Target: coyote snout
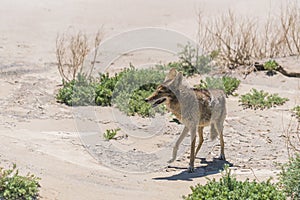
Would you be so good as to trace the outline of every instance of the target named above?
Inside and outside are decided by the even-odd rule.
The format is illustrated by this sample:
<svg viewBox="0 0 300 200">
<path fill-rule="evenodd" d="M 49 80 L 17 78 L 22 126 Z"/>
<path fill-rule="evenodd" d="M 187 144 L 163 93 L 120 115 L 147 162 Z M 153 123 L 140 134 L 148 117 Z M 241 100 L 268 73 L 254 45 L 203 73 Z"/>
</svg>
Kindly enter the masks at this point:
<svg viewBox="0 0 300 200">
<path fill-rule="evenodd" d="M 145 101 L 152 104 L 152 107 L 155 107 L 162 103 L 166 101 L 168 97 L 171 93 L 168 88 L 162 85 L 160 85 L 152 95 L 145 99 Z"/>
<path fill-rule="evenodd" d="M 221 148 L 220 159 L 225 160 L 223 133 L 223 124 L 226 116 L 225 95 L 222 90 L 211 90 L 190 88 L 182 84 L 183 76 L 181 72 L 178 73 L 175 69 L 171 69 L 164 81 L 161 85 L 159 85 L 152 95 L 145 99 L 145 101 L 151 103 L 153 107 L 154 107 L 162 103 L 165 103 L 168 110 L 172 112 L 185 126 L 174 146 L 172 158 L 169 162 L 173 162 L 176 158 L 179 145 L 183 140 L 186 135 L 190 132 L 191 138 L 191 147 L 189 169 L 190 173 L 194 171 L 194 161 L 197 154 L 200 149 L 203 142 L 203 127 L 210 125 L 210 138 L 214 139 L 219 135 Z M 195 151 L 196 134 L 198 131 L 199 142 Z"/>
</svg>

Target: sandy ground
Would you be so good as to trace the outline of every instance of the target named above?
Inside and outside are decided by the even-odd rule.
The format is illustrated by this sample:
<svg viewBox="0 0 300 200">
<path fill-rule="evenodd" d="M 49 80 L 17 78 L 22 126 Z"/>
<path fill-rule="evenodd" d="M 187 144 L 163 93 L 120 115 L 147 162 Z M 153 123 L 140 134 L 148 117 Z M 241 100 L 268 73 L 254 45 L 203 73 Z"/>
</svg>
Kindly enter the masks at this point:
<svg viewBox="0 0 300 200">
<path fill-rule="evenodd" d="M 179 0 L 151 1 L 126 0 L 120 1 L 113 0 L 109 1 L 53 1 L 45 2 L 36 0 L 26 1 L 9 1 L 3 0 L 0 9 L 0 128 L 0 166 L 7 166 L 15 162 L 23 173 L 31 172 L 42 178 L 41 183 L 41 199 L 160 199 L 179 199 L 190 192 L 189 186 L 206 182 L 206 177 L 220 177 L 219 170 L 225 162 L 213 160 L 219 153 L 218 141 L 206 140 L 195 164 L 197 168 L 195 173 L 189 174 L 185 171 L 188 163 L 187 154 L 184 147 L 188 148 L 188 140 L 183 143 L 179 159 L 170 165 L 165 162 L 171 157 L 171 147 L 183 126 L 171 122 L 168 114 L 151 120 L 136 117 L 126 118 L 114 108 L 97 108 L 89 107 L 75 109 L 56 103 L 55 96 L 61 82 L 55 63 L 55 40 L 57 33 L 61 33 L 70 28 L 82 30 L 91 35 L 102 25 L 105 38 L 133 29 L 144 27 L 156 27 L 172 29 L 194 39 L 196 38 L 197 20 L 197 12 L 200 8 L 211 15 L 230 8 L 236 12 L 261 17 L 268 8 L 277 9 L 281 6 L 281 1 L 244 1 L 231 0 L 221 1 L 189 0 L 184 2 Z M 287 161 L 287 153 L 285 135 L 287 130 L 296 135 L 296 120 L 291 117 L 290 108 L 300 104 L 300 80 L 296 78 L 288 78 L 280 74 L 270 77 L 261 72 L 256 72 L 243 79 L 237 94 L 244 94 L 252 88 L 262 89 L 272 93 L 277 93 L 290 99 L 285 105 L 263 111 L 244 109 L 238 104 L 238 97 L 229 97 L 227 103 L 228 114 L 224 130 L 225 144 L 225 151 L 228 163 L 233 165 L 234 172 L 240 180 L 249 177 L 264 180 L 278 172 L 275 162 L 281 163 Z M 126 65 L 130 62 L 139 65 L 160 62 L 168 62 L 172 55 L 148 51 L 141 51 L 125 55 L 115 62 L 115 66 Z M 122 126 L 119 136 L 129 135 L 128 137 L 112 142 L 101 141 L 101 135 L 106 128 L 114 128 Z M 300 72 L 300 66 L 291 58 L 280 61 L 292 70 Z M 198 81 L 200 77 L 195 77 L 193 81 Z M 106 152 L 105 148 L 115 150 Z"/>
</svg>

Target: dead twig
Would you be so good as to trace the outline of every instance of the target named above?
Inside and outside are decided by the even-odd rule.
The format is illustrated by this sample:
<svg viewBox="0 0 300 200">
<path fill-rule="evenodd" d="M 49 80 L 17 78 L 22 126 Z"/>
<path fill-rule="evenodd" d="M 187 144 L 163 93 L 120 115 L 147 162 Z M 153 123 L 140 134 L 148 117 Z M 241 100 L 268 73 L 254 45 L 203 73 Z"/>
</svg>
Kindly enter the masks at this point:
<svg viewBox="0 0 300 200">
<path fill-rule="evenodd" d="M 79 73 L 85 75 L 86 77 L 90 77 L 92 72 L 94 69 L 95 62 L 98 52 L 98 47 L 101 42 L 101 35 L 99 30 L 95 36 L 94 47 L 94 55 L 91 62 L 89 66 L 84 66 L 84 63 L 87 58 L 87 56 L 91 51 L 89 44 L 87 35 L 80 32 L 73 34 L 65 34 L 57 35 L 56 42 L 56 52 L 57 64 L 59 72 L 63 82 L 69 82 L 72 80 L 74 80 Z M 84 70 L 88 73 L 83 73 L 84 67 L 90 68 Z"/>
</svg>

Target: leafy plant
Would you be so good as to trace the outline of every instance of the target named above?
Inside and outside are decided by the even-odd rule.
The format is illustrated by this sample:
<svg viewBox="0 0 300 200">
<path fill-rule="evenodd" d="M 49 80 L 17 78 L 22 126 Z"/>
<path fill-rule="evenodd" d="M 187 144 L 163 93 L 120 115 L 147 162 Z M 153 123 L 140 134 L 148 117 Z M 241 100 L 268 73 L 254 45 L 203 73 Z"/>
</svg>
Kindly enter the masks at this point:
<svg viewBox="0 0 300 200">
<path fill-rule="evenodd" d="M 264 69 L 270 71 L 274 71 L 278 69 L 279 64 L 274 60 L 270 60 L 264 63 Z"/>
<path fill-rule="evenodd" d="M 111 102 L 112 96 L 115 86 L 119 80 L 126 71 L 126 70 L 110 78 L 108 73 L 104 74 L 100 74 L 99 79 L 88 78 L 84 75 L 80 74 L 77 75 L 76 79 L 69 82 L 64 82 L 63 87 L 59 91 L 56 97 L 59 102 L 64 103 L 70 106 L 81 106 L 92 105 L 107 106 L 111 106 Z"/>
<path fill-rule="evenodd" d="M 13 199 L 28 200 L 36 199 L 38 197 L 39 187 L 40 187 L 38 182 L 40 179 L 31 174 L 27 174 L 26 176 L 20 176 L 15 164 L 14 164 L 12 168 L 7 170 L 0 168 L 0 199 L 9 200 Z"/>
<path fill-rule="evenodd" d="M 282 166 L 282 169 L 280 174 L 279 175 L 279 182 L 283 189 L 285 193 L 293 199 L 295 200 L 299 200 L 300 198 L 300 155 L 298 154 L 297 153 L 295 157 L 290 159 L 289 162 Z"/>
<path fill-rule="evenodd" d="M 103 135 L 106 140 L 110 140 L 114 138 L 116 136 L 117 132 L 121 130 L 122 129 L 119 128 L 115 129 L 107 129 Z"/>
<path fill-rule="evenodd" d="M 234 200 L 247 199 L 256 200 L 269 199 L 278 200 L 282 200 L 286 199 L 284 193 L 278 189 L 277 185 L 271 183 L 269 178 L 269 181 L 259 183 L 255 181 L 250 182 L 248 179 L 244 181 L 239 181 L 231 174 L 231 170 L 229 169 L 228 165 L 225 165 L 224 170 L 222 176 L 219 181 L 214 180 L 216 179 L 209 180 L 207 184 L 203 185 L 198 184 L 194 187 L 191 187 L 192 193 L 185 197 L 186 196 L 182 197 L 186 200 L 222 200 L 227 199 Z"/>
<path fill-rule="evenodd" d="M 214 54 L 208 55 L 203 55 L 199 53 L 199 49 L 197 49 L 190 44 L 188 44 L 182 47 L 182 51 L 178 53 L 179 60 L 177 61 L 171 62 L 165 65 L 158 65 L 157 64 L 156 69 L 161 70 L 168 70 L 174 68 L 178 71 L 182 71 L 183 75 L 188 77 L 193 75 L 196 74 L 202 74 L 207 73 L 211 71 L 213 67 L 211 63 L 215 55 Z"/>
<path fill-rule="evenodd" d="M 213 78 L 208 77 L 207 76 L 205 80 L 200 80 L 200 84 L 195 86 L 196 88 L 207 89 L 222 89 L 228 97 L 228 95 L 233 95 L 233 93 L 238 87 L 241 81 L 236 78 L 228 77 L 229 76 L 225 76 L 223 77 L 217 78 L 211 77 Z"/>
<path fill-rule="evenodd" d="M 97 79 L 88 78 L 84 75 L 78 74 L 77 78 L 69 82 L 64 82 L 63 86 L 59 91 L 56 97 L 59 102 L 72 106 L 84 106 L 88 105 L 109 106 L 114 104 L 122 111 L 129 115 L 133 115 L 138 114 L 144 117 L 153 116 L 157 112 L 164 112 L 163 106 L 160 106 L 154 110 L 149 104 L 144 101 L 145 98 L 149 96 L 156 88 L 159 82 L 163 80 L 165 76 L 163 71 L 151 69 L 144 69 L 138 70 L 131 66 L 131 68 L 122 71 L 114 76 L 109 76 L 109 73 L 99 75 L 101 76 Z"/>
<path fill-rule="evenodd" d="M 80 106 L 91 105 L 95 103 L 95 85 L 92 81 L 91 79 L 86 78 L 86 76 L 79 74 L 78 74 L 76 79 L 66 82 L 63 83 L 63 87 L 59 89 L 56 99 L 60 102 L 70 106 Z"/>
<path fill-rule="evenodd" d="M 246 95 L 241 95 L 239 102 L 241 102 L 242 105 L 247 108 L 258 109 L 258 108 L 261 109 L 269 108 L 284 104 L 289 99 L 278 96 L 278 94 L 270 94 L 267 92 L 262 91 L 264 90 L 259 91 L 253 88 L 250 93 L 244 94 Z"/>
<path fill-rule="evenodd" d="M 293 108 L 293 112 L 294 112 L 296 117 L 300 120 L 300 105 L 297 106 Z"/>
<path fill-rule="evenodd" d="M 112 104 L 112 100 L 114 91 L 117 84 L 120 79 L 121 81 L 122 76 L 126 73 L 130 71 L 131 70 L 126 69 L 125 70 L 117 74 L 117 72 L 114 77 L 109 77 L 109 75 L 108 73 L 104 74 L 100 74 L 100 81 L 97 85 L 96 83 L 95 90 L 96 96 L 95 101 L 96 105 L 103 106 L 111 106 Z"/>
<path fill-rule="evenodd" d="M 143 100 L 152 94 L 151 93 L 155 90 L 159 83 L 163 81 L 165 75 L 162 71 L 151 69 L 143 69 L 139 70 L 132 68 L 126 72 L 116 86 L 113 96 L 113 103 L 122 111 L 129 115 L 139 114 L 140 116 L 145 117 L 153 116 L 157 112 L 161 113 L 165 111 L 162 106 L 160 106 L 154 110 L 150 105 Z"/>
</svg>

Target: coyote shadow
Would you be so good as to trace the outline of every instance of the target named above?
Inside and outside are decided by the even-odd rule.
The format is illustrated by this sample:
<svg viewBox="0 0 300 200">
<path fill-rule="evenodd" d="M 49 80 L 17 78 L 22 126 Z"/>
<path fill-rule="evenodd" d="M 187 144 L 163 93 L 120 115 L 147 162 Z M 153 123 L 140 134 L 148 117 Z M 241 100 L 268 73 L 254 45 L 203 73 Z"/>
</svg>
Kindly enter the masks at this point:
<svg viewBox="0 0 300 200">
<path fill-rule="evenodd" d="M 204 158 L 200 158 L 200 164 L 203 166 L 197 167 L 196 167 L 194 172 L 193 173 L 189 173 L 186 168 L 181 167 L 177 167 L 169 166 L 169 168 L 172 168 L 178 170 L 184 170 L 177 174 L 171 176 L 163 177 L 157 177 L 152 179 L 157 180 L 164 180 L 175 181 L 179 180 L 188 181 L 193 181 L 193 179 L 197 178 L 206 177 L 204 176 L 220 173 L 220 170 L 223 170 L 225 164 L 228 164 L 230 167 L 234 165 L 233 164 L 227 161 L 220 160 L 215 158 L 211 161 L 208 161 Z"/>
</svg>

